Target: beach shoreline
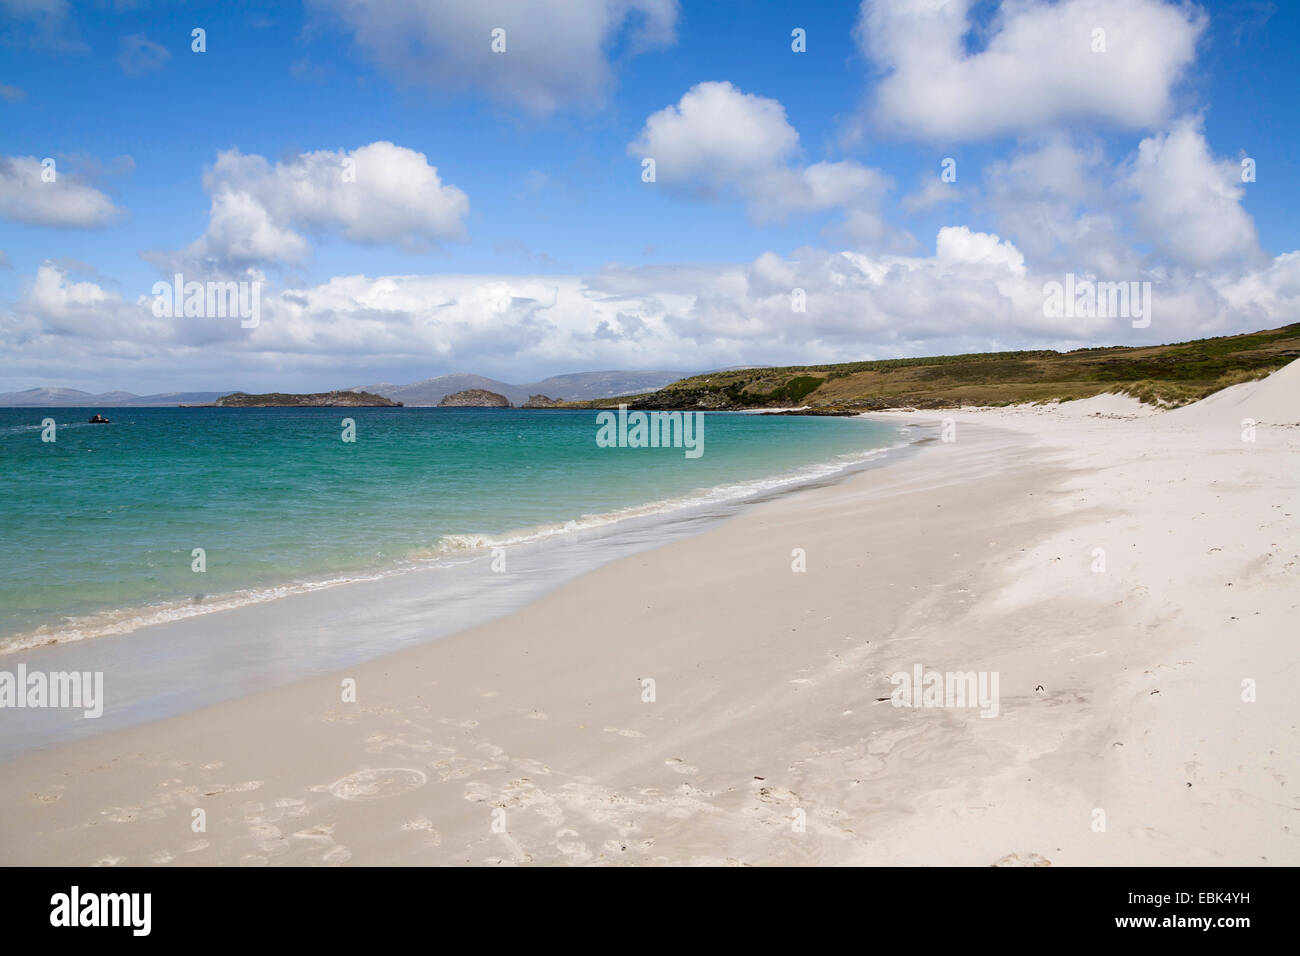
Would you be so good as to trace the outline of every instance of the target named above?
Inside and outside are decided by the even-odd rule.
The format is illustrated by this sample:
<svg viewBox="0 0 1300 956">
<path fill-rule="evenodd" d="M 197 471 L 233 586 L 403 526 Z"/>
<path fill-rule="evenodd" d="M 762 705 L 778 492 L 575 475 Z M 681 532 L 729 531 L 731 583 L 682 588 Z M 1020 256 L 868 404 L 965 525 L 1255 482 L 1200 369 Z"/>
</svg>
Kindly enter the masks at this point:
<svg viewBox="0 0 1300 956">
<path fill-rule="evenodd" d="M 913 443 L 892 427 L 870 433 L 873 443 L 853 453 L 786 472 L 701 489 L 675 499 L 661 500 L 512 533 L 460 535 L 464 546 L 437 559 L 359 570 L 337 579 L 206 596 L 201 603 L 178 601 L 98 615 L 109 626 L 96 628 L 74 622 L 55 629 L 59 639 L 0 644 L 0 671 L 23 665 L 28 672 L 102 674 L 112 699 L 95 719 L 84 720 L 78 710 L 63 707 L 0 711 L 0 766 L 23 753 L 167 717 L 353 665 L 433 640 L 518 610 L 556 587 L 608 562 L 703 531 L 759 502 L 845 479 L 857 472 L 897 461 L 914 453 Z"/>
<path fill-rule="evenodd" d="M 201 487 L 164 478 L 199 468 L 207 449 L 193 446 L 155 459 L 150 435 L 175 423 L 131 420 L 116 445 L 72 447 L 70 461 L 21 446 L 32 487 L 57 475 L 61 525 L 56 539 L 14 520 L 9 540 L 47 551 L 36 575 L 25 575 L 21 552 L 11 550 L 0 587 L 0 661 L 15 653 L 107 637 L 350 585 L 429 570 L 453 569 L 501 549 L 513 552 L 578 535 L 592 537 L 636 524 L 673 523 L 707 511 L 727 514 L 745 502 L 872 465 L 881 454 L 902 447 L 889 428 L 848 426 L 831 445 L 793 426 L 757 445 L 808 450 L 759 460 L 728 446 L 698 465 L 668 461 L 659 454 L 607 454 L 592 446 L 588 413 L 544 413 L 521 426 L 489 409 L 402 418 L 404 431 L 391 420 L 362 421 L 363 450 L 338 442 L 318 408 L 300 422 L 269 414 L 252 423 L 262 429 L 247 439 L 264 457 L 252 458 L 247 447 L 224 456 L 234 459 L 220 482 Z M 102 494 L 86 476 L 95 474 L 121 481 L 148 479 L 147 495 Z M 5 517 L 38 513 L 35 501 L 12 501 Z M 226 436 L 242 432 L 220 418 L 206 424 Z M 107 470 L 86 464 L 83 453 L 110 458 Z M 38 425 L 25 421 L 9 430 L 29 439 Z M 385 494 L 378 494 L 370 470 L 381 471 Z M 535 439 L 523 453 L 518 427 Z M 546 426 L 562 420 L 569 430 L 561 435 Z M 333 473 L 320 481 L 312 468 Z M 521 476 L 493 484 L 500 474 Z"/>
<path fill-rule="evenodd" d="M 707 531 L 606 564 L 502 618 L 330 674 L 15 759 L 0 780 L 0 862 L 43 864 L 978 864 L 1282 864 L 1300 860 L 1288 822 L 1295 809 L 1296 709 L 1286 690 L 1300 669 L 1285 636 L 1295 619 L 1297 429 L 1264 427 L 1247 447 L 1232 421 L 1134 415 L 1134 403 L 1105 400 L 1053 408 L 886 414 L 879 419 L 952 427 L 955 441 L 932 441 L 908 461 L 761 503 Z M 892 707 L 890 675 L 916 667 L 998 674 L 1001 700 L 994 720 L 969 707 Z M 1257 699 L 1243 702 L 1243 680 L 1258 682 Z M 205 831 L 193 831 L 194 810 L 203 810 Z M 341 699 L 355 680 L 356 703 Z"/>
</svg>

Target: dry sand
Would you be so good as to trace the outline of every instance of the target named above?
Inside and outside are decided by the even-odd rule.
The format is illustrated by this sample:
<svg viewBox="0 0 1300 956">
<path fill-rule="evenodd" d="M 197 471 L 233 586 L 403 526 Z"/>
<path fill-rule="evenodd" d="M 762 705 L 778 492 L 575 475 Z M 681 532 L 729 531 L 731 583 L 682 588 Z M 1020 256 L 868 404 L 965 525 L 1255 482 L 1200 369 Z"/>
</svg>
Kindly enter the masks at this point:
<svg viewBox="0 0 1300 956">
<path fill-rule="evenodd" d="M 342 672 L 19 759 L 0 770 L 0 862 L 80 864 L 1049 864 L 1297 864 L 1298 802 L 1300 487 L 1300 362 L 1261 383 L 1243 384 L 1181 411 L 1155 414 L 1115 395 L 1049 407 L 967 410 L 947 415 L 952 436 L 894 464 L 756 506 L 708 533 L 607 565 L 506 618 Z M 890 674 L 916 666 L 999 674 L 999 715 L 984 719 L 975 708 L 894 708 Z M 345 678 L 356 679 L 357 703 L 340 700 Z M 807 572 L 792 571 L 792 550 L 806 551 Z M 922 423 L 935 417 L 897 412 L 884 418 Z M 193 832 L 193 810 L 206 812 L 206 832 Z"/>
</svg>

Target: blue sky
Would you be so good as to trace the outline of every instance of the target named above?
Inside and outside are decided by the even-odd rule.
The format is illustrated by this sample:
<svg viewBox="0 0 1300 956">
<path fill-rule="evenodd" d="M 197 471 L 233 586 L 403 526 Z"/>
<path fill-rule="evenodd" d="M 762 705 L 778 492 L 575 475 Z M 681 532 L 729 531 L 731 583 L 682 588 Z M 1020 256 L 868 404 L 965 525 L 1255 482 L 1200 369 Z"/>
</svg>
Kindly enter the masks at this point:
<svg viewBox="0 0 1300 956">
<path fill-rule="evenodd" d="M 144 391 L 172 387 L 324 387 L 473 370 L 517 381 L 570 370 L 843 360 L 992 347 L 1135 343 L 1251 329 L 1295 320 L 1298 151 L 1295 102 L 1300 7 L 1256 1 L 1174 5 L 1153 0 L 953 4 L 960 29 L 918 16 L 904 3 L 674 3 L 669 0 L 575 0 L 562 19 L 529 2 L 349 4 L 328 0 L 283 4 L 0 0 L 0 194 L 0 390 L 51 384 Z M 1054 326 L 1037 307 L 1034 290 L 1065 271 L 1118 281 L 1153 280 L 1168 307 L 1148 331 L 1120 321 Z M 151 286 L 181 266 L 189 277 L 262 281 L 266 318 L 259 328 L 158 326 L 147 310 Z M 279 202 L 304 153 L 346 156 L 378 142 L 399 150 L 361 163 L 387 177 L 356 206 L 323 186 L 325 199 Z M 253 241 L 248 219 L 214 214 L 217 195 L 253 203 L 276 237 Z M 63 191 L 48 199 L 19 160 L 54 158 Z M 265 176 L 244 163 L 205 186 L 204 175 L 229 150 L 265 160 Z M 787 322 L 789 289 L 799 286 L 817 306 Z M 641 153 L 657 149 L 658 181 L 641 182 Z M 490 53 L 490 23 L 506 26 L 506 53 Z M 1232 181 L 1243 156 L 1256 161 L 1256 182 Z M 428 188 L 402 212 L 406 175 Z M 957 183 L 936 185 L 944 157 L 956 159 Z M 1108 33 L 1106 51 L 1087 50 L 1093 22 Z M 806 30 L 807 52 L 791 51 L 792 28 Z M 206 52 L 191 51 L 192 28 L 206 30 Z"/>
</svg>

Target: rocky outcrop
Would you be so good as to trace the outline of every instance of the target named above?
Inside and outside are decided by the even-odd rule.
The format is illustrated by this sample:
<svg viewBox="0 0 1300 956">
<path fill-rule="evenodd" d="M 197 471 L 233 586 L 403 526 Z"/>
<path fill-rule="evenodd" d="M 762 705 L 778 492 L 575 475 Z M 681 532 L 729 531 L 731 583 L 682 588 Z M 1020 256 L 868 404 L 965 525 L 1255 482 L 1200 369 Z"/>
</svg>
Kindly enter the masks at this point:
<svg viewBox="0 0 1300 956">
<path fill-rule="evenodd" d="M 495 407 L 508 408 L 512 407 L 508 398 L 501 394 L 483 389 L 473 388 L 453 393 L 446 396 L 438 403 L 438 407 Z"/>
<path fill-rule="evenodd" d="M 541 394 L 529 396 L 528 400 L 520 407 L 527 409 L 534 408 L 549 408 L 559 406 L 563 404 L 562 400 L 549 398 L 548 396 Z"/>
<path fill-rule="evenodd" d="M 352 391 L 334 391 L 332 392 L 301 394 L 275 393 L 252 394 L 237 392 L 218 398 L 215 404 L 222 407 L 399 407 L 403 404 L 371 393 Z"/>
</svg>

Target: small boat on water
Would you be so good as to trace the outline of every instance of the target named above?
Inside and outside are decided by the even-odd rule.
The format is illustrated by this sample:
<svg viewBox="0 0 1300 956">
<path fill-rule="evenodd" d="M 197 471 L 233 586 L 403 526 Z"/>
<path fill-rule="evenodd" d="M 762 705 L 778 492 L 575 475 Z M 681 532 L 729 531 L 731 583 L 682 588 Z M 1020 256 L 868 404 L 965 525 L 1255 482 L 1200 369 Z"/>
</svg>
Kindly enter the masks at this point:
<svg viewBox="0 0 1300 956">
<path fill-rule="evenodd" d="M 100 414 L 96 413 L 88 421 L 88 423 L 95 424 L 107 424 L 112 422 Z"/>
</svg>

